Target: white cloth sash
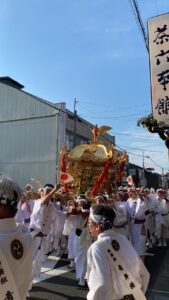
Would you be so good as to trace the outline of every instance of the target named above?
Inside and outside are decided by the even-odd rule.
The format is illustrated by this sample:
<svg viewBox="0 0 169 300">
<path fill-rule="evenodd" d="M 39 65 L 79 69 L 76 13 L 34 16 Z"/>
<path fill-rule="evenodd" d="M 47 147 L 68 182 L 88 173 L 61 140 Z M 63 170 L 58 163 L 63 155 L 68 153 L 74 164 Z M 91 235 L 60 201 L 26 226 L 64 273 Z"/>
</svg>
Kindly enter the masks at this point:
<svg viewBox="0 0 169 300">
<path fill-rule="evenodd" d="M 22 299 L 21 299 L 18 291 L 14 277 L 9 266 L 8 262 L 3 253 L 1 249 L 0 250 L 0 268 L 2 272 L 0 273 L 4 272 L 4 274 L 0 276 L 0 296 L 2 300 L 4 300 L 11 296 L 11 299 L 16 300 L 24 300 Z"/>
<path fill-rule="evenodd" d="M 112 239 L 112 244 L 109 240 L 109 247 L 107 251 L 111 258 L 112 258 L 113 264 L 119 274 L 122 281 L 128 289 L 128 293 L 129 295 L 131 294 L 134 296 L 135 300 L 147 300 L 147 299 L 144 294 L 140 287 L 139 283 L 136 281 L 125 265 L 123 261 L 122 263 L 121 260 L 118 254 L 118 252 L 120 245 L 117 241 Z M 115 248 L 116 250 L 112 249 Z"/>
<path fill-rule="evenodd" d="M 130 223 L 133 224 L 135 220 L 136 210 L 137 205 L 137 201 L 134 201 L 133 205 L 132 209 L 133 207 L 131 219 Z"/>
</svg>

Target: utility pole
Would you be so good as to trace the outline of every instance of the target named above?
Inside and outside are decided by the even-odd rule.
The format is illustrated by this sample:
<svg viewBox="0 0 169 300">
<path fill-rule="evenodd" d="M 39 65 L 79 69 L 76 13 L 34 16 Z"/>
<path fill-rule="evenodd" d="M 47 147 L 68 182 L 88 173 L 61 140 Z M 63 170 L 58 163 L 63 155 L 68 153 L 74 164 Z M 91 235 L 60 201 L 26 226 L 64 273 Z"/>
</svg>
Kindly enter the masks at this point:
<svg viewBox="0 0 169 300">
<path fill-rule="evenodd" d="M 162 168 L 162 188 L 165 188 L 165 183 L 164 172 L 164 168 Z"/>
<path fill-rule="evenodd" d="M 77 114 L 76 105 L 78 102 L 75 97 L 74 102 L 74 136 L 73 145 L 75 148 L 76 144 L 76 138 L 77 124 Z"/>
<path fill-rule="evenodd" d="M 145 169 L 144 158 L 144 151 L 142 151 L 143 163 L 143 169 Z"/>
<path fill-rule="evenodd" d="M 144 151 L 142 151 L 143 163 L 142 168 L 143 166 L 143 184 L 145 187 L 146 183 L 145 173 L 145 169 L 144 156 Z"/>
</svg>

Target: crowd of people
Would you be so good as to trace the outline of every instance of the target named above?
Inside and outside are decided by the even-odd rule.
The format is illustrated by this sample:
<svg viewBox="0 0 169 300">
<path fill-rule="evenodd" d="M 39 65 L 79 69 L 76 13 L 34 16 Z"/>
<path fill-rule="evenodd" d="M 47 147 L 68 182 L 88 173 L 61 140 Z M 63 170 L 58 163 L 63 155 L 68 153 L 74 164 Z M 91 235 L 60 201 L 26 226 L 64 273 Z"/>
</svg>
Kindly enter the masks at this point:
<svg viewBox="0 0 169 300">
<path fill-rule="evenodd" d="M 70 261 L 68 268 L 76 270 L 77 285 L 83 288 L 87 284 L 89 289 L 87 300 L 111 300 L 132 299 L 139 300 L 146 299 L 145 294 L 149 280 L 149 274 L 144 263 L 145 252 L 148 248 L 157 247 L 167 247 L 167 240 L 169 236 L 169 198 L 168 191 L 163 189 L 156 190 L 143 187 L 139 188 L 131 187 L 120 187 L 112 193 L 99 194 L 91 198 L 88 191 L 84 194 L 76 195 L 65 193 L 61 185 L 46 184 L 35 191 L 31 184 L 27 184 L 24 191 L 10 179 L 4 178 L 0 183 L 0 271 L 0 282 L 3 289 L 2 300 L 23 300 L 28 299 L 33 282 L 39 279 L 43 262 L 47 259 L 49 254 L 59 256 L 66 252 Z"/>
</svg>

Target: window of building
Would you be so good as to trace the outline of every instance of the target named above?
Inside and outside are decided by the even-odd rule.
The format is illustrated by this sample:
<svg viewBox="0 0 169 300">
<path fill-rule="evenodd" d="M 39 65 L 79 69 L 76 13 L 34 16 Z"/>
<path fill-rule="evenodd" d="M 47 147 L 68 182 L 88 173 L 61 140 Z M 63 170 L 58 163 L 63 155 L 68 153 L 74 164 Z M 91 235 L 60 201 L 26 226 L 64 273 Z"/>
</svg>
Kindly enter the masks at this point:
<svg viewBox="0 0 169 300">
<path fill-rule="evenodd" d="M 74 134 L 70 132 L 66 132 L 66 144 L 68 148 L 68 151 L 71 151 L 73 149 L 74 145 Z M 84 144 L 88 143 L 88 139 L 84 138 L 85 137 L 76 136 L 76 145 L 83 144 Z"/>
</svg>

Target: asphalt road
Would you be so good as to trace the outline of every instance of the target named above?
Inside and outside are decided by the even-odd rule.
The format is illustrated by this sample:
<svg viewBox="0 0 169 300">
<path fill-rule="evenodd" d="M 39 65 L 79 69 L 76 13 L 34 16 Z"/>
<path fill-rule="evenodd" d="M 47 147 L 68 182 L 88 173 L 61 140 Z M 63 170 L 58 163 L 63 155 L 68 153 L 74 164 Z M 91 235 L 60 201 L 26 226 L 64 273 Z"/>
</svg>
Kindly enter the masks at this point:
<svg viewBox="0 0 169 300">
<path fill-rule="evenodd" d="M 50 256 L 48 261 L 49 265 L 49 269 L 45 267 L 41 277 L 45 280 L 35 283 L 33 286 L 33 288 L 30 294 L 30 299 L 33 300 L 81 300 L 86 299 L 86 297 L 88 290 L 87 288 L 79 288 L 75 279 L 75 270 L 70 271 L 67 266 L 68 265 L 68 261 L 64 256 L 61 258 L 53 262 L 53 268 L 50 259 L 52 262 L 55 257 Z M 147 252 L 146 258 L 145 262 L 146 266 L 150 273 L 150 281 L 147 293 L 146 294 L 148 300 L 169 300 L 169 246 L 166 248 L 159 248 L 155 247 Z"/>
</svg>

